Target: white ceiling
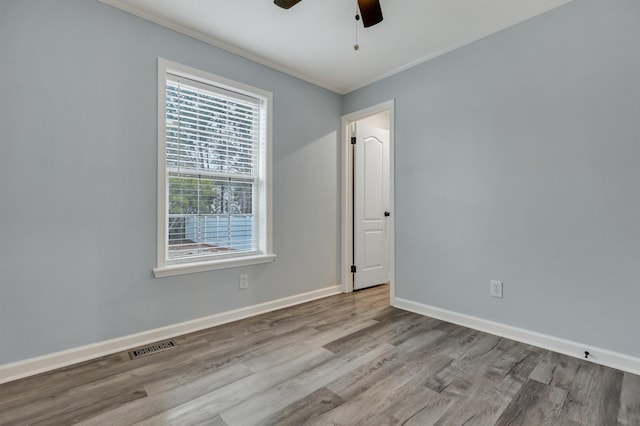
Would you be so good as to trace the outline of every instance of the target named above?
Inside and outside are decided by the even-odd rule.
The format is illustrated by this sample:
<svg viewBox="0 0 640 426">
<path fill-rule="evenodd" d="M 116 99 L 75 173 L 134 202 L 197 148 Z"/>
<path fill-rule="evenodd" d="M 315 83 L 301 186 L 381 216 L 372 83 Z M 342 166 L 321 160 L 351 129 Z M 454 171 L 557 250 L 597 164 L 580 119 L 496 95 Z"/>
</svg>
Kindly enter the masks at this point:
<svg viewBox="0 0 640 426">
<path fill-rule="evenodd" d="M 288 10 L 281 9 L 268 0 L 100 0 L 105 3 L 181 32 L 336 92 L 344 94 L 557 7 L 573 0 L 381 0 L 384 19 L 380 24 L 366 29 L 360 23 L 358 27 L 359 52 L 354 50 L 356 0 L 304 0 Z"/>
</svg>

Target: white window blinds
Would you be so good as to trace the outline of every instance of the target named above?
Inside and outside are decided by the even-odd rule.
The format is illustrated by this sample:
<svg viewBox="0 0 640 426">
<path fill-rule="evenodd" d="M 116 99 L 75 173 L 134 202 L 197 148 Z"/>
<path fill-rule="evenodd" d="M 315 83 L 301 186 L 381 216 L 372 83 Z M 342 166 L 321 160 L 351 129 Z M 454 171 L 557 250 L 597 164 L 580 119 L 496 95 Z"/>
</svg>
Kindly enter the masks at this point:
<svg viewBox="0 0 640 426">
<path fill-rule="evenodd" d="M 166 89 L 166 173 L 168 193 L 167 214 L 167 260 L 173 260 L 230 256 L 256 252 L 258 243 L 257 239 L 256 202 L 258 182 L 258 156 L 260 129 L 260 100 L 175 75 L 167 74 Z"/>
</svg>

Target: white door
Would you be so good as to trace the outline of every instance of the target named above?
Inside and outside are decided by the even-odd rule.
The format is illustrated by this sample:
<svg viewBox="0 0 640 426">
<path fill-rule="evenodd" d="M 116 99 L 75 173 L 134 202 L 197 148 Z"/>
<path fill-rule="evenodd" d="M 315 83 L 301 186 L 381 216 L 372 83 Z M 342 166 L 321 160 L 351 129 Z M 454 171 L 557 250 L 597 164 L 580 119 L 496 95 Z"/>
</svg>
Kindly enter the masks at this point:
<svg viewBox="0 0 640 426">
<path fill-rule="evenodd" d="M 389 131 L 361 123 L 356 124 L 356 143 L 354 149 L 354 255 L 354 262 L 356 269 L 354 276 L 354 289 L 360 289 L 388 282 L 389 278 L 390 250 L 389 246 L 388 219 L 390 213 L 389 192 L 390 175 L 389 152 Z"/>
</svg>

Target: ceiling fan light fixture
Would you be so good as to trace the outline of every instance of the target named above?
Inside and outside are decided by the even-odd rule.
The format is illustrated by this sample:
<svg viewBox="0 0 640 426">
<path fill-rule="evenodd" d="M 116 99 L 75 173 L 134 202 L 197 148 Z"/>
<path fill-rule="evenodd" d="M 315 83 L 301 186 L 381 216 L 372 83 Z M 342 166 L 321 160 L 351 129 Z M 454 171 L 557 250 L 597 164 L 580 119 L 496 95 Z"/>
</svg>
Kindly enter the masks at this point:
<svg viewBox="0 0 640 426">
<path fill-rule="evenodd" d="M 362 18 L 364 28 L 370 27 L 379 23 L 383 20 L 382 12 L 379 0 L 358 0 L 358 4 Z"/>
<path fill-rule="evenodd" d="M 288 9 L 297 4 L 297 3 L 302 0 L 274 0 L 274 4 L 275 4 L 280 7 L 286 9 Z"/>
</svg>

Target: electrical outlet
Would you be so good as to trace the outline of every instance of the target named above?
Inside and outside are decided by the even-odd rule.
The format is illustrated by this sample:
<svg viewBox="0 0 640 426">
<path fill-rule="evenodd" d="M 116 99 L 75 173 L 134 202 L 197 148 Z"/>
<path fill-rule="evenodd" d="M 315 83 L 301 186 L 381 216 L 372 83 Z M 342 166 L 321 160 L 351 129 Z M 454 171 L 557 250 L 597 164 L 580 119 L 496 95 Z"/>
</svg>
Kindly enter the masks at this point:
<svg viewBox="0 0 640 426">
<path fill-rule="evenodd" d="M 504 282 L 500 281 L 491 280 L 490 285 L 490 296 L 498 298 L 502 298 L 503 296 L 503 283 Z"/>
<path fill-rule="evenodd" d="M 247 274 L 241 274 L 239 280 L 239 288 L 242 289 L 248 289 L 249 285 L 248 276 Z"/>
</svg>

